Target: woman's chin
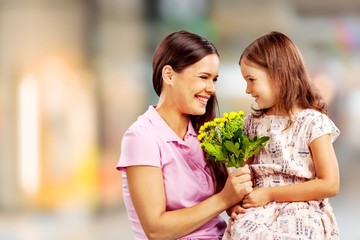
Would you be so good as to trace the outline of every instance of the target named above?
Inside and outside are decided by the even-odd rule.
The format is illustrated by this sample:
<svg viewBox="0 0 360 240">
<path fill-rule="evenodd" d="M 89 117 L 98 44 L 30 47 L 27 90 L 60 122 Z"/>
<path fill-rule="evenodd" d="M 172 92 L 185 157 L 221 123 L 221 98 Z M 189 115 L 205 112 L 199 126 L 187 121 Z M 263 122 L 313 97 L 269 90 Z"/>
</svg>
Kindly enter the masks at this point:
<svg viewBox="0 0 360 240">
<path fill-rule="evenodd" d="M 199 115 L 204 115 L 206 111 L 206 110 L 205 106 L 204 108 L 199 108 L 195 110 L 194 111 L 192 115 L 196 115 L 201 116 Z"/>
</svg>

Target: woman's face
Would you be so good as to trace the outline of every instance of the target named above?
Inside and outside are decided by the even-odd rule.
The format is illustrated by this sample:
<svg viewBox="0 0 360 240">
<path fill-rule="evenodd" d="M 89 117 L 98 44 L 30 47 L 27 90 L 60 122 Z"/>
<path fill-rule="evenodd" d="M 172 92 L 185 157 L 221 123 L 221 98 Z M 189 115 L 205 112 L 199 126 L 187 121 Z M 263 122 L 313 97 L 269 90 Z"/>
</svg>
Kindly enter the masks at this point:
<svg viewBox="0 0 360 240">
<path fill-rule="evenodd" d="M 266 70 L 259 66 L 246 60 L 242 59 L 240 64 L 241 72 L 247 84 L 246 93 L 251 95 L 255 100 L 259 108 L 264 109 L 270 109 L 276 105 L 276 90 L 274 85 Z"/>
<path fill-rule="evenodd" d="M 175 105 L 180 114 L 202 115 L 205 113 L 207 102 L 211 96 L 215 94 L 216 90 L 215 83 L 217 80 L 219 69 L 219 57 L 215 54 L 211 54 L 186 68 L 182 72 L 178 73 L 174 72 L 173 84 L 171 90 L 170 97 Z"/>
</svg>

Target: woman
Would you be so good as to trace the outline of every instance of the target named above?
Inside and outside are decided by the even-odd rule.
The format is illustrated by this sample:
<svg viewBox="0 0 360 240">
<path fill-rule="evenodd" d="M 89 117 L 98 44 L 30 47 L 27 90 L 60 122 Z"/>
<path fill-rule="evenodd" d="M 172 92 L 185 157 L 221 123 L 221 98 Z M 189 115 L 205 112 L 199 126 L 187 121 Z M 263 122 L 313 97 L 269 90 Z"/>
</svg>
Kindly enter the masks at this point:
<svg viewBox="0 0 360 240">
<path fill-rule="evenodd" d="M 203 123 L 214 118 L 217 105 L 215 83 L 218 77 L 219 65 L 219 55 L 217 49 L 207 39 L 186 31 L 179 31 L 169 35 L 162 40 L 155 50 L 153 61 L 153 84 L 155 91 L 159 97 L 158 103 L 147 110 L 127 131 L 122 139 L 121 154 L 117 168 L 123 171 L 123 182 L 124 200 L 136 239 L 221 239 L 226 227 L 225 223 L 219 214 L 241 201 L 244 195 L 253 190 L 248 167 L 241 168 L 228 175 L 225 167 L 212 161 L 205 161 L 204 154 L 199 145 L 197 134 L 198 130 Z"/>
</svg>

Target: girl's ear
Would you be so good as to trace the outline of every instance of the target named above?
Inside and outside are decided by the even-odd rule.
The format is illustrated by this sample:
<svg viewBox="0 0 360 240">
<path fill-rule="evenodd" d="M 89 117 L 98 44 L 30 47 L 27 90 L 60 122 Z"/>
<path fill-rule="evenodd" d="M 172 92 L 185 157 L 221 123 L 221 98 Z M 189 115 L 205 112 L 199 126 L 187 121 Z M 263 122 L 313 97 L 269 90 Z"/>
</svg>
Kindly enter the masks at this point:
<svg viewBox="0 0 360 240">
<path fill-rule="evenodd" d="M 162 70 L 162 73 L 163 81 L 165 84 L 169 84 L 171 85 L 173 81 L 172 82 L 173 78 L 174 72 L 171 66 L 169 65 L 165 65 Z"/>
</svg>

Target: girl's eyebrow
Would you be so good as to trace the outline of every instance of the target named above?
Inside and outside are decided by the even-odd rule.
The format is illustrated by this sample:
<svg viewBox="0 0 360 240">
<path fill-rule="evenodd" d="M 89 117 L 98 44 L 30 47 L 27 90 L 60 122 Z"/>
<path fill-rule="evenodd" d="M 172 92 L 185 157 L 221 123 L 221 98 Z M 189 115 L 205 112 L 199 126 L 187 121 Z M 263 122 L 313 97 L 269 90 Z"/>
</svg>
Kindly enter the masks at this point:
<svg viewBox="0 0 360 240">
<path fill-rule="evenodd" d="M 248 78 L 253 76 L 249 74 L 244 76 L 242 77 L 244 78 Z"/>
</svg>

